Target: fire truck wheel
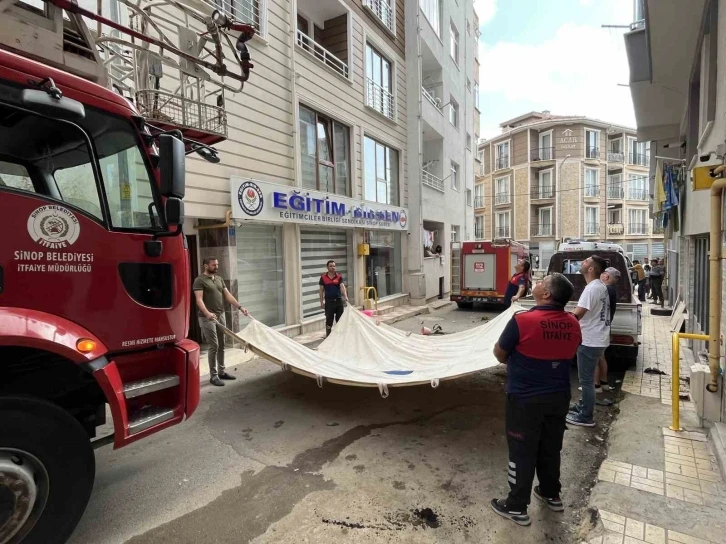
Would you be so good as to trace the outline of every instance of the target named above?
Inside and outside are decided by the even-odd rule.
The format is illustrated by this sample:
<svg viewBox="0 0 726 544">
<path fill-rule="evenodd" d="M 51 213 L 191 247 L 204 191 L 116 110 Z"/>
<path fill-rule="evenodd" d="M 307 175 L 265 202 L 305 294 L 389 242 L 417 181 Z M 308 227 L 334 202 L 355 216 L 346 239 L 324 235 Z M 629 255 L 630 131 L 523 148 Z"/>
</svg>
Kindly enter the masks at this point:
<svg viewBox="0 0 726 544">
<path fill-rule="evenodd" d="M 88 435 L 77 421 L 63 409 L 44 400 L 18 397 L 0 397 L 0 544 L 61 544 L 67 541 L 84 512 L 92 490 L 95 472 L 95 459 Z"/>
</svg>

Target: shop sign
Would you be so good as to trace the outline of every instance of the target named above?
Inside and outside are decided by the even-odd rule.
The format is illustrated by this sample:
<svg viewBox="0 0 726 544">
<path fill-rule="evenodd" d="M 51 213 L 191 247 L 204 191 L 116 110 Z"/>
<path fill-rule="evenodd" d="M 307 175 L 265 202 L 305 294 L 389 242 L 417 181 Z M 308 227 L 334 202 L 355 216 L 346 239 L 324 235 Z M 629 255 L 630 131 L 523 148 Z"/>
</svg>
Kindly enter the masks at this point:
<svg viewBox="0 0 726 544">
<path fill-rule="evenodd" d="M 337 195 L 295 187 L 236 177 L 231 177 L 232 215 L 235 220 L 256 220 L 270 222 L 297 223 L 299 224 L 401 231 L 408 231 L 408 211 L 403 208 L 344 197 Z"/>
<path fill-rule="evenodd" d="M 559 145 L 561 149 L 576 149 L 578 141 L 577 137 L 573 135 L 574 133 L 572 129 L 566 129 L 562 131 L 561 136 L 558 140 Z"/>
</svg>

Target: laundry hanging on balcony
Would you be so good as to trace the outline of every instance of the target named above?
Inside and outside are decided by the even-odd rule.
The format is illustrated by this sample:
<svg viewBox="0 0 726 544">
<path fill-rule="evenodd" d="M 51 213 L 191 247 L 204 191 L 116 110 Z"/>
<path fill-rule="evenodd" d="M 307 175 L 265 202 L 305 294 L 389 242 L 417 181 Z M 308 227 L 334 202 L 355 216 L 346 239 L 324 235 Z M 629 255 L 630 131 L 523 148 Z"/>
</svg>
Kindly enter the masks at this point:
<svg viewBox="0 0 726 544">
<path fill-rule="evenodd" d="M 440 381 L 464 376 L 499 364 L 492 352 L 492 348 L 515 310 L 514 306 L 483 325 L 466 331 L 451 334 L 426 336 L 414 334 L 381 324 L 352 307 L 348 307 L 328 338 L 315 350 L 304 346 L 279 332 L 255 320 L 239 333 L 227 333 L 245 342 L 248 348 L 261 357 L 302 375 L 316 379 L 321 388 L 324 381 L 345 385 L 377 387 L 385 397 L 389 387 L 429 384 L 436 388 Z"/>
</svg>

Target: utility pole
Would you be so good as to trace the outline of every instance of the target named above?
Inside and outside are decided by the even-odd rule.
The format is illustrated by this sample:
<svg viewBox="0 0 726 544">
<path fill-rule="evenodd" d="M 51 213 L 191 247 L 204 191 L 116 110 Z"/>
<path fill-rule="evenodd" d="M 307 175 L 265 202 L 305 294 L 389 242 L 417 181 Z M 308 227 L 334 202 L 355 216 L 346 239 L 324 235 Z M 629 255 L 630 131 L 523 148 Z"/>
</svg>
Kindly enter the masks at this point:
<svg viewBox="0 0 726 544">
<path fill-rule="evenodd" d="M 561 201 L 562 197 L 561 195 L 562 189 L 561 172 L 563 164 L 572 156 L 569 154 L 567 154 L 557 167 L 557 191 L 556 195 L 557 205 L 556 228 L 556 239 L 561 241 Z"/>
</svg>

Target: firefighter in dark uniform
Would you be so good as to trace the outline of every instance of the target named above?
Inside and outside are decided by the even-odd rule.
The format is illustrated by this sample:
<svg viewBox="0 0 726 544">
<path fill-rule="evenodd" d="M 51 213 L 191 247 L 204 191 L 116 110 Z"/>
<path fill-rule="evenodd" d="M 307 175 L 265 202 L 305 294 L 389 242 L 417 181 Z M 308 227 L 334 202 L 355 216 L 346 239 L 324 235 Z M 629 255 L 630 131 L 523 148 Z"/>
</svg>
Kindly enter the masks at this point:
<svg viewBox="0 0 726 544">
<path fill-rule="evenodd" d="M 491 506 L 496 513 L 523 526 L 531 523 L 528 511 L 535 471 L 540 484 L 534 488 L 534 495 L 552 510 L 559 512 L 565 510 L 560 495 L 560 455 L 571 394 L 570 385 L 570 363 L 575 356 L 582 339 L 579 322 L 572 314 L 563 310 L 575 289 L 564 275 L 555 273 L 538 282 L 532 292 L 536 306 L 528 311 L 518 312 L 510 319 L 494 348 L 494 355 L 502 363 L 507 365 L 507 390 L 505 426 L 509 450 L 508 478 L 510 493 L 506 499 L 492 499 Z"/>
<path fill-rule="evenodd" d="M 526 260 L 519 260 L 515 266 L 515 273 L 510 279 L 508 283 L 504 298 L 504 304 L 506 308 L 510 307 L 512 302 L 515 302 L 526 295 L 529 284 L 529 273 L 531 266 L 530 262 Z"/>
<path fill-rule="evenodd" d="M 322 275 L 319 282 L 319 291 L 321 307 L 325 309 L 326 323 L 326 337 L 330 335 L 334 320 L 337 323 L 343 315 L 345 303 L 349 302 L 343 276 L 336 272 L 336 266 L 335 261 L 331 260 L 327 262 L 327 272 Z"/>
</svg>

